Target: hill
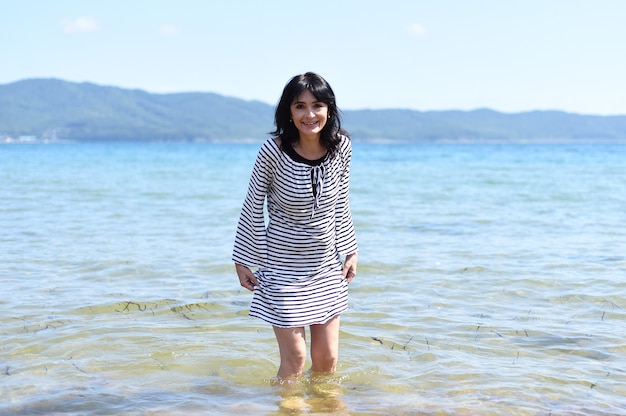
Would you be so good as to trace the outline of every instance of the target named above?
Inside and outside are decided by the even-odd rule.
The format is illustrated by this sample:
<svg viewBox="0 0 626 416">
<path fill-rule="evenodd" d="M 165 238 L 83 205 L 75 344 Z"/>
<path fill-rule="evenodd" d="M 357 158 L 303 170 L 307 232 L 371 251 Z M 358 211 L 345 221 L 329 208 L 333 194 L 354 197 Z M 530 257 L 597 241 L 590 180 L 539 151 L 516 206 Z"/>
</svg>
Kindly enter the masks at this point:
<svg viewBox="0 0 626 416">
<path fill-rule="evenodd" d="M 407 110 L 361 110 L 346 113 L 346 118 L 349 122 L 350 133 L 357 137 L 376 137 L 402 139 L 412 141 L 495 141 L 499 142 L 514 141 L 602 141 L 626 141 L 626 116 L 602 116 L 582 115 L 557 111 L 537 111 L 509 114 L 486 109 L 469 111 L 435 111 L 423 112 Z"/>
<path fill-rule="evenodd" d="M 33 79 L 0 86 L 0 134 L 11 136 L 30 135 L 45 138 L 85 141 L 136 141 L 167 140 L 180 141 L 254 138 L 262 136 L 271 128 L 272 107 L 264 103 L 246 101 L 210 93 L 151 94 L 144 91 L 101 86 L 88 83 L 74 83 L 53 79 Z"/>
<path fill-rule="evenodd" d="M 188 93 L 154 94 L 143 91 L 96 85 L 91 83 L 76 83 L 53 79 L 30 79 L 0 86 L 0 137 L 33 136 L 42 139 L 88 141 L 183 141 L 264 139 L 273 127 L 273 107 L 266 103 L 243 100 L 211 93 Z M 553 140 L 576 141 L 626 141 L 626 116 L 592 116 L 553 111 L 538 111 L 510 114 L 485 109 L 470 111 L 421 111 L 391 109 L 387 110 L 344 110 L 344 126 L 355 140 L 446 141 L 530 141 Z"/>
</svg>

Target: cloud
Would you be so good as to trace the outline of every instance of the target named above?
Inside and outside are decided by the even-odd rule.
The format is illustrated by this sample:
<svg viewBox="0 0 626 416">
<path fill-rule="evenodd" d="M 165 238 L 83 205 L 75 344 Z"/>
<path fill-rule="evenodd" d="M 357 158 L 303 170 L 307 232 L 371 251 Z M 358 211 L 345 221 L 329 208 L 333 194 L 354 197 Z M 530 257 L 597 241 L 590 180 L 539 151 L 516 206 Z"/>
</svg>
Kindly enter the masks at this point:
<svg viewBox="0 0 626 416">
<path fill-rule="evenodd" d="M 425 33 L 426 29 L 422 24 L 418 23 L 414 23 L 407 27 L 407 31 L 409 35 L 414 36 L 419 36 Z"/>
<path fill-rule="evenodd" d="M 162 24 L 158 29 L 158 31 L 161 35 L 169 37 L 173 37 L 180 36 L 182 33 L 182 29 L 179 27 L 173 24 Z"/>
<path fill-rule="evenodd" d="M 72 19 L 64 19 L 61 23 L 63 33 L 69 34 L 78 33 L 97 32 L 101 30 L 101 27 L 99 23 L 96 19 L 89 17 L 79 17 Z"/>
</svg>

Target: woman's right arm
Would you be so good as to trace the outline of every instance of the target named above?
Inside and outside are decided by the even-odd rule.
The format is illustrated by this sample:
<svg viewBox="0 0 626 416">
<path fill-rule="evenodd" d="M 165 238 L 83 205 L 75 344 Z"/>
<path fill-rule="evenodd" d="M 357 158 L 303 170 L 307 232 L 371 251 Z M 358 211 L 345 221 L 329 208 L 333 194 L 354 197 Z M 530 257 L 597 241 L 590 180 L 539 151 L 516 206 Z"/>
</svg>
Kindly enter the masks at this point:
<svg viewBox="0 0 626 416">
<path fill-rule="evenodd" d="M 273 178 L 272 148 L 270 143 L 266 142 L 259 152 L 250 179 L 247 194 L 242 208 L 237 227 L 232 257 L 233 261 L 241 265 L 256 266 L 264 265 L 266 249 L 266 234 L 263 210 L 265 199 Z"/>
<path fill-rule="evenodd" d="M 254 286 L 258 286 L 259 284 L 257 280 L 251 270 L 246 266 L 241 264 L 235 263 L 236 272 L 238 276 L 241 286 L 251 291 L 254 291 Z"/>
</svg>

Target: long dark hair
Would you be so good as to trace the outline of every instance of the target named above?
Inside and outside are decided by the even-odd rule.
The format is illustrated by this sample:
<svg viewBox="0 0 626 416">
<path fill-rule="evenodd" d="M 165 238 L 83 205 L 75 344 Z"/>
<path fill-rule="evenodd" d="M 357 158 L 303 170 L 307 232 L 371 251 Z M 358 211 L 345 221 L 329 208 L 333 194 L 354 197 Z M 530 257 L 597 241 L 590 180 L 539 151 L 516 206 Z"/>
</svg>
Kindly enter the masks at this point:
<svg viewBox="0 0 626 416">
<path fill-rule="evenodd" d="M 337 151 L 340 140 L 340 135 L 348 135 L 346 131 L 341 128 L 341 119 L 339 110 L 336 104 L 335 95 L 331 87 L 326 80 L 316 73 L 308 72 L 307 73 L 295 76 L 286 84 L 275 112 L 275 125 L 276 129 L 270 133 L 273 137 L 280 138 L 282 146 L 292 146 L 299 138 L 299 133 L 293 122 L 290 122 L 291 116 L 291 104 L 306 90 L 310 91 L 315 97 L 319 101 L 328 105 L 328 119 L 320 134 L 321 142 L 332 156 Z"/>
</svg>

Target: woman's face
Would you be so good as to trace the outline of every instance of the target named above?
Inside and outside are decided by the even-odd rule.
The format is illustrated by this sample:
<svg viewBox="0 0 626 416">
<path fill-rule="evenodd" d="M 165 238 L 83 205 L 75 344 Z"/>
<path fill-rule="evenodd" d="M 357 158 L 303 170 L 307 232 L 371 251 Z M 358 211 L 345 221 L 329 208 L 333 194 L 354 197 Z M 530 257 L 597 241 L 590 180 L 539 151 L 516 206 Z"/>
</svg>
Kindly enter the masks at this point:
<svg viewBox="0 0 626 416">
<path fill-rule="evenodd" d="M 298 130 L 301 138 L 306 137 L 319 138 L 320 134 L 326 123 L 328 118 L 328 104 L 319 101 L 310 91 L 306 90 L 290 105 L 291 117 L 295 126 Z"/>
</svg>

